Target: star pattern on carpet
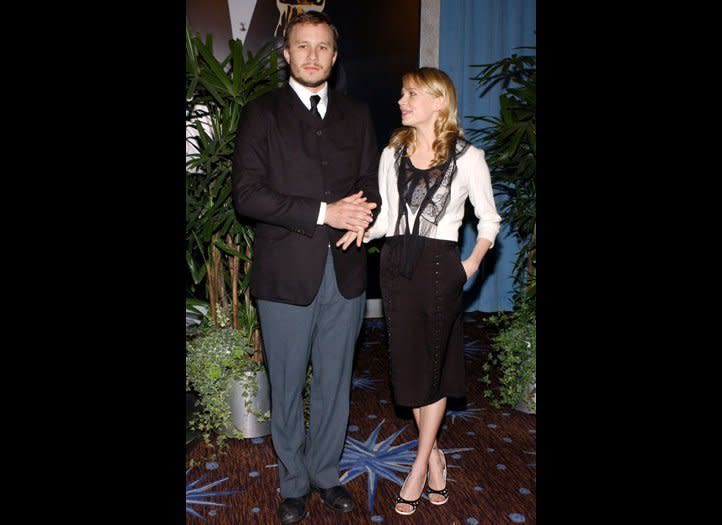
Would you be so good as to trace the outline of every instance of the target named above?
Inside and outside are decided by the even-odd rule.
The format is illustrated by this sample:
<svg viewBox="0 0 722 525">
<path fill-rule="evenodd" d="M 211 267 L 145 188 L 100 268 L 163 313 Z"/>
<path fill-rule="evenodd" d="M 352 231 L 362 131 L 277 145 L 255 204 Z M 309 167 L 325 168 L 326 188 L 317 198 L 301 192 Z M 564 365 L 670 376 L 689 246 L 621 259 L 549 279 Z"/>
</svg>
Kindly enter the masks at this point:
<svg viewBox="0 0 722 525">
<path fill-rule="evenodd" d="M 446 410 L 446 416 L 451 418 L 452 425 L 457 417 L 464 421 L 468 421 L 471 419 L 477 419 L 481 420 L 481 409 L 477 408 L 471 408 L 474 403 L 469 403 L 464 410 Z"/>
<path fill-rule="evenodd" d="M 382 420 L 364 442 L 347 435 L 346 443 L 340 464 L 340 470 L 345 471 L 340 478 L 341 483 L 345 484 L 362 475 L 367 473 L 368 503 L 368 510 L 373 514 L 374 502 L 379 478 L 387 479 L 402 486 L 403 480 L 395 473 L 400 472 L 405 473 L 409 472 L 416 454 L 415 450 L 417 439 L 396 445 L 391 445 L 407 426 L 404 426 L 382 441 L 378 441 L 380 432 L 385 420 Z"/>
<path fill-rule="evenodd" d="M 228 476 L 204 485 L 196 486 L 208 476 L 208 472 L 197 479 L 186 484 L 186 513 L 205 521 L 205 518 L 194 509 L 191 505 L 196 505 L 216 507 L 223 507 L 227 506 L 226 504 L 212 501 L 208 498 L 216 497 L 220 497 L 234 494 L 242 491 L 238 490 L 214 491 L 209 490 L 228 480 Z M 187 477 L 191 469 L 186 470 Z"/>
<path fill-rule="evenodd" d="M 480 358 L 483 353 L 490 350 L 489 346 L 477 340 L 466 342 L 463 347 L 465 359 L 474 360 Z"/>
<path fill-rule="evenodd" d="M 377 385 L 381 383 L 381 380 L 373 378 L 373 377 L 367 374 L 356 376 L 352 376 L 352 388 L 360 389 L 367 391 L 373 391 L 377 389 Z"/>
<path fill-rule="evenodd" d="M 357 477 L 367 474 L 368 503 L 368 511 L 373 514 L 375 497 L 379 479 L 386 479 L 395 483 L 401 487 L 404 480 L 395 473 L 409 473 L 416 455 L 417 439 L 395 445 L 391 445 L 405 429 L 405 425 L 381 441 L 378 441 L 380 432 L 385 420 L 382 420 L 364 442 L 347 435 L 346 442 L 340 464 L 340 471 L 346 470 L 340 477 L 341 483 L 346 484 Z M 474 450 L 474 448 L 456 448 L 442 449 L 445 454 L 454 454 Z M 450 469 L 457 466 L 446 463 Z"/>
</svg>

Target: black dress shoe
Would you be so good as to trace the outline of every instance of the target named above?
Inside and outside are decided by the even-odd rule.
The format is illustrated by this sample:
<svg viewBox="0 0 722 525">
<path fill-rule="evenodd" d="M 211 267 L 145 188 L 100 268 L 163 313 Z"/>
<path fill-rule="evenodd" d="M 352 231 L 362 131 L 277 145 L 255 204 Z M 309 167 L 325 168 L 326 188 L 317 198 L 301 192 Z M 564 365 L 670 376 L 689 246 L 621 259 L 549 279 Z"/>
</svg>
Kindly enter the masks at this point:
<svg viewBox="0 0 722 525">
<path fill-rule="evenodd" d="M 278 512 L 281 523 L 285 525 L 296 523 L 308 516 L 306 504 L 310 495 L 306 495 L 301 497 L 291 497 L 283 499 L 283 500 L 279 506 Z"/>
<path fill-rule="evenodd" d="M 351 496 L 345 488 L 341 484 L 327 489 L 314 488 L 320 495 L 323 502 L 326 506 L 338 512 L 349 512 L 355 509 L 355 504 Z"/>
</svg>

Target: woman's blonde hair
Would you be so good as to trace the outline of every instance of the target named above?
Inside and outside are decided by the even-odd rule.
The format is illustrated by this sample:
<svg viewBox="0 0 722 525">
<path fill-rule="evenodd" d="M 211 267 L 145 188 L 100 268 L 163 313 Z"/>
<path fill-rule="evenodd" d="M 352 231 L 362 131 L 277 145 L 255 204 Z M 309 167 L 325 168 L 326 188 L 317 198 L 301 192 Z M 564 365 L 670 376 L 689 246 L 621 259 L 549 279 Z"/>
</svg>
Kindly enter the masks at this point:
<svg viewBox="0 0 722 525">
<path fill-rule="evenodd" d="M 460 127 L 458 121 L 457 99 L 454 84 L 447 74 L 437 68 L 424 67 L 405 73 L 402 77 L 402 85 L 413 84 L 430 95 L 443 97 L 444 103 L 434 124 L 435 139 L 432 145 L 434 156 L 431 166 L 440 164 L 448 160 L 450 151 L 458 137 L 463 136 L 463 131 Z M 416 149 L 416 129 L 406 126 L 394 132 L 388 144 L 395 149 L 406 147 L 406 156 L 410 156 Z"/>
</svg>

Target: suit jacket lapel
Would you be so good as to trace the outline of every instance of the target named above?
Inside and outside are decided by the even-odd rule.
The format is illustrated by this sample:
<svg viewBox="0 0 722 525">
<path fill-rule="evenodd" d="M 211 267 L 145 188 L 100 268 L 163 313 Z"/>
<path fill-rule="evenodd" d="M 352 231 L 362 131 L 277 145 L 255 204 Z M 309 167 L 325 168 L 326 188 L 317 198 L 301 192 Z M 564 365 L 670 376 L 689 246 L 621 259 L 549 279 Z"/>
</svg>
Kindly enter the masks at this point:
<svg viewBox="0 0 722 525">
<path fill-rule="evenodd" d="M 305 106 L 293 89 L 287 84 L 283 89 L 285 104 L 291 114 L 305 125 L 313 129 L 317 129 L 322 127 L 320 122 L 318 120 Z"/>
<path fill-rule="evenodd" d="M 333 90 L 329 89 L 328 92 L 328 101 L 326 114 L 324 120 L 324 127 L 333 124 L 340 122 L 344 119 L 344 115 L 342 110 L 339 105 L 337 93 Z"/>
</svg>

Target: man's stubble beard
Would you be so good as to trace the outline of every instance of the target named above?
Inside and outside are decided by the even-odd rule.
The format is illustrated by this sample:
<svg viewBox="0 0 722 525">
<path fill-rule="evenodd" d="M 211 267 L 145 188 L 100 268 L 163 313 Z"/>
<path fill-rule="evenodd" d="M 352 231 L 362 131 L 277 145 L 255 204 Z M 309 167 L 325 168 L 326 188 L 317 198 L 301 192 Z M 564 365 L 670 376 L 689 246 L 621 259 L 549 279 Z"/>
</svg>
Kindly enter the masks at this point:
<svg viewBox="0 0 722 525">
<path fill-rule="evenodd" d="M 291 77 L 300 84 L 305 87 L 310 88 L 314 88 L 323 85 L 330 77 L 333 70 L 333 63 L 328 70 L 326 75 L 322 78 L 316 81 L 311 81 L 305 80 L 294 74 L 294 69 L 289 62 L 288 66 L 288 70 Z"/>
<path fill-rule="evenodd" d="M 314 88 L 323 85 L 327 81 L 330 76 L 330 73 L 324 78 L 314 82 L 310 82 L 297 77 L 291 71 L 291 77 L 300 84 L 305 87 L 310 88 Z"/>
</svg>

